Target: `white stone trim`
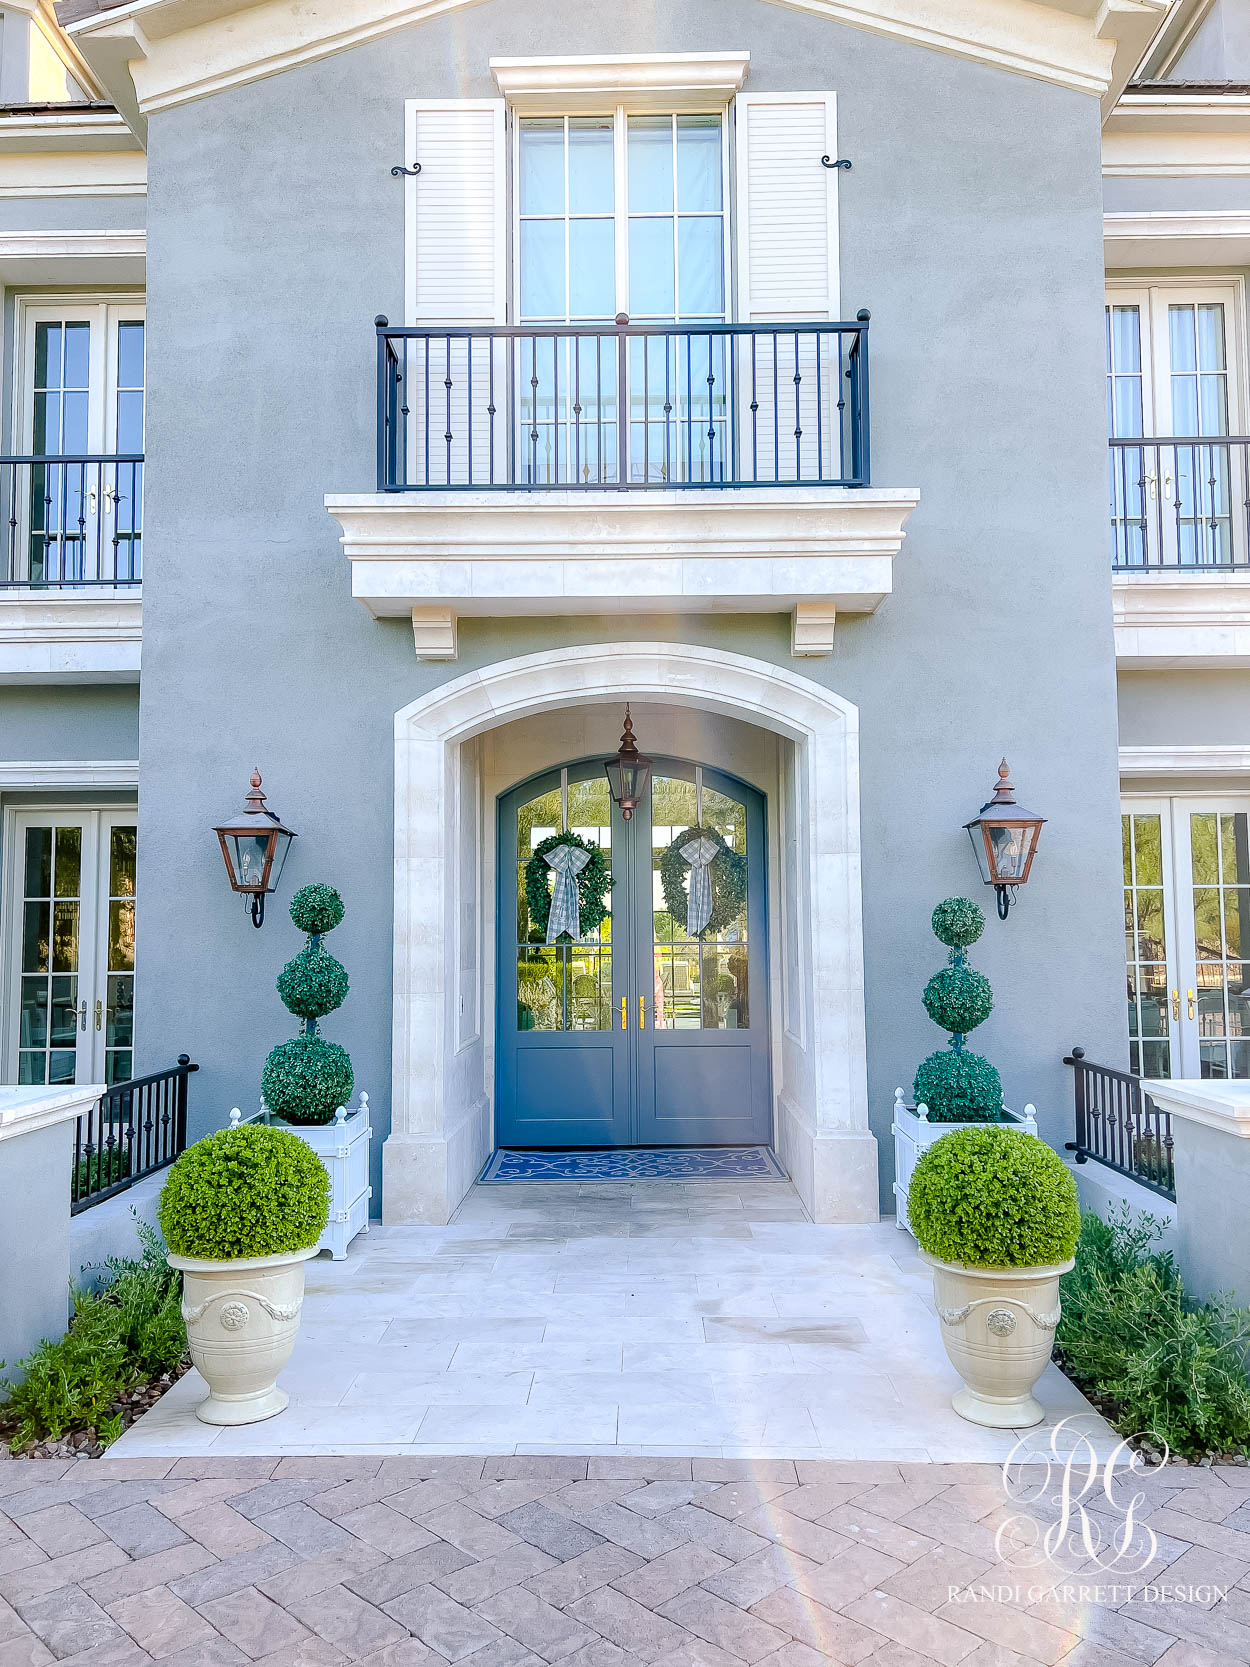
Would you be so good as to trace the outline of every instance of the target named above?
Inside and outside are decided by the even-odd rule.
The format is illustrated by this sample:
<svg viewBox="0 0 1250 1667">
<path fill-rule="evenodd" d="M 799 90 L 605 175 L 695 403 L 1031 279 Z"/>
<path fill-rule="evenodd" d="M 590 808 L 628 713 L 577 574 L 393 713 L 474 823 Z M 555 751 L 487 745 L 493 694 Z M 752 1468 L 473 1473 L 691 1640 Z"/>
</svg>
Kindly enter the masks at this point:
<svg viewBox="0 0 1250 1667">
<path fill-rule="evenodd" d="M 0 143 L 0 199 L 81 197 L 146 196 L 146 156 L 137 147 L 129 150 L 17 151 Z M 6 136 L 0 121 L 0 141 Z"/>
<path fill-rule="evenodd" d="M 623 105 L 631 111 L 723 110 L 744 84 L 751 56 L 746 50 L 701 53 L 635 54 L 594 56 L 491 58 L 488 64 L 499 90 L 515 113 L 526 115 L 550 112 L 606 111 Z"/>
<path fill-rule="evenodd" d="M 75 760 L 47 759 L 30 761 L 0 761 L 0 792 L 117 789 L 137 789 L 139 780 L 139 760 Z"/>
<path fill-rule="evenodd" d="M 67 33 L 131 125 L 142 132 L 145 112 L 169 108 L 317 60 L 437 15 L 457 11 L 474 0 L 272 0 L 248 5 L 236 0 L 136 0 L 70 25 Z M 1112 106 L 1167 11 L 1168 0 L 1048 0 L 943 0 L 940 9 L 930 0 L 771 0 L 837 22 L 1105 98 Z"/>
<path fill-rule="evenodd" d="M 461 984 L 456 933 L 466 887 L 480 888 L 480 852 L 466 855 L 457 813 L 461 745 L 521 715 L 630 696 L 726 714 L 781 735 L 793 743 L 797 781 L 799 864 L 806 903 L 802 950 L 805 1045 L 788 1038 L 774 1061 L 778 1148 L 815 1220 L 875 1221 L 878 1207 L 876 1148 L 868 1123 L 860 870 L 858 712 L 852 704 L 798 674 L 746 656 L 673 642 L 626 642 L 557 649 L 510 659 L 459 677 L 406 706 L 396 715 L 394 988 L 392 1131 L 384 1147 L 384 1220 L 446 1221 L 491 1151 L 491 1116 L 481 1038 L 460 1047 L 456 1012 Z"/>
<path fill-rule="evenodd" d="M 0 1087 L 0 1143 L 26 1135 L 74 1118 L 89 1109 L 105 1093 L 105 1085 L 77 1085 L 61 1089 L 53 1087 Z"/>
<path fill-rule="evenodd" d="M 1220 212 L 1163 211 L 1151 212 L 1120 212 L 1104 214 L 1104 259 L 1108 270 L 1138 268 L 1158 270 L 1173 266 L 1193 267 L 1250 265 L 1250 210 L 1229 210 Z"/>
<path fill-rule="evenodd" d="M 352 573 L 352 594 L 376 617 L 407 617 L 413 608 L 437 606 L 472 615 L 637 613 L 658 609 L 680 612 L 790 612 L 802 602 L 862 613 L 874 611 L 892 590 L 892 566 L 920 493 L 914 490 L 801 487 L 645 492 L 520 491 L 391 493 L 327 497 L 326 507 L 339 525 Z"/>
<path fill-rule="evenodd" d="M 792 617 L 791 652 L 795 658 L 824 656 L 832 653 L 836 625 L 837 609 L 830 603 L 798 603 L 795 608 Z"/>
<path fill-rule="evenodd" d="M 146 234 L 144 230 L 131 228 L 120 230 L 45 230 L 0 232 L 0 262 L 37 258 L 68 260 L 81 258 L 116 257 L 145 259 L 146 253 Z"/>
<path fill-rule="evenodd" d="M 1214 1082 L 1200 1079 L 1158 1080 L 1144 1079 L 1141 1087 L 1159 1109 L 1183 1120 L 1189 1120 L 1242 1139 L 1250 1140 L 1250 1082 Z"/>
<path fill-rule="evenodd" d="M 142 157 L 142 151 L 124 120 L 117 112 L 98 110 L 85 112 L 72 106 L 63 111 L 7 117 L 0 124 L 0 154 L 44 155 L 55 152 L 127 152 Z"/>
<path fill-rule="evenodd" d="M 1234 667 L 1250 665 L 1250 572 L 1243 570 L 1189 573 L 1175 568 L 1142 573 L 1116 573 L 1113 577 L 1113 615 L 1117 665 L 1123 669 L 1193 669 L 1201 667 Z"/>
<path fill-rule="evenodd" d="M 454 660 L 458 657 L 457 616 L 454 609 L 443 607 L 413 606 L 412 621 L 416 654 L 419 660 L 439 661 Z"/>
<path fill-rule="evenodd" d="M 71 682 L 88 677 L 96 681 L 137 682 L 141 663 L 142 603 L 136 592 L 97 596 L 65 596 L 35 591 L 0 591 L 0 682 Z"/>
<path fill-rule="evenodd" d="M 1250 132 L 1250 96 L 1188 92 L 1179 90 L 1167 93 L 1124 93 L 1104 126 L 1104 142 L 1131 134 L 1148 136 L 1153 144 L 1164 145 L 1172 143 L 1177 135 L 1188 134 L 1202 135 L 1208 143 L 1217 144 L 1225 134 Z"/>
<path fill-rule="evenodd" d="M 1102 172 L 1106 178 L 1201 177 L 1244 177 L 1250 174 L 1250 126 L 1249 122 L 1241 131 L 1199 132 L 1188 131 L 1104 133 Z"/>
<path fill-rule="evenodd" d="M 1250 775 L 1250 745 L 1121 745 L 1119 749 L 1119 766 L 1121 777 L 1237 777 Z"/>
</svg>

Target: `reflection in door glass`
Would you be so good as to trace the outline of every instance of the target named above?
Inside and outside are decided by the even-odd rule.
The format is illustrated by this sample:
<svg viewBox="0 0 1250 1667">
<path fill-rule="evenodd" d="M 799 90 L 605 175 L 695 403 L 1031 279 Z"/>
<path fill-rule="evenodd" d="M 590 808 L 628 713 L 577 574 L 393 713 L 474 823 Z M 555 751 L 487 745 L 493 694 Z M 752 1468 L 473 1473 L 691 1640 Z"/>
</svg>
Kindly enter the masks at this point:
<svg viewBox="0 0 1250 1667">
<path fill-rule="evenodd" d="M 746 903 L 729 919 L 721 919 L 723 893 L 717 885 L 716 858 L 712 860 L 711 875 L 717 910 L 710 928 L 698 939 L 668 910 L 659 865 L 675 839 L 685 831 L 699 826 L 716 830 L 730 849 L 746 856 L 746 811 L 740 802 L 702 786 L 700 770 L 698 782 L 655 776 L 652 787 L 652 845 L 654 1017 L 655 1029 L 724 1030 L 750 1027 L 747 951 Z M 682 887 L 689 900 L 689 874 Z"/>
<path fill-rule="evenodd" d="M 578 942 L 565 935 L 548 946 L 545 932 L 531 916 L 526 893 L 526 867 L 542 841 L 566 829 L 610 852 L 610 796 L 606 779 L 601 776 L 544 793 L 517 808 L 517 1030 L 564 1030 L 599 1031 L 612 1029 L 611 950 L 611 915 Z"/>
<path fill-rule="evenodd" d="M 81 895 L 81 827 L 28 827 L 23 869 L 18 1081 L 27 1084 L 75 1082 Z"/>
<path fill-rule="evenodd" d="M 127 1080 L 133 1075 L 133 1013 L 135 934 L 136 827 L 120 825 L 112 828 L 110 836 L 106 1012 L 105 1033 L 106 1067 L 105 1081 L 110 1084 Z"/>
<path fill-rule="evenodd" d="M 1162 818 L 1156 814 L 1126 814 L 1122 817 L 1126 961 L 1131 1070 L 1138 1074 L 1154 1078 L 1170 1077 L 1171 1067 L 1162 855 Z"/>
<path fill-rule="evenodd" d="M 1217 813 L 1213 811 L 1190 815 L 1200 1071 L 1203 1078 L 1250 1078 L 1250 970 L 1244 957 L 1250 956 L 1250 832 L 1246 813 Z"/>
</svg>

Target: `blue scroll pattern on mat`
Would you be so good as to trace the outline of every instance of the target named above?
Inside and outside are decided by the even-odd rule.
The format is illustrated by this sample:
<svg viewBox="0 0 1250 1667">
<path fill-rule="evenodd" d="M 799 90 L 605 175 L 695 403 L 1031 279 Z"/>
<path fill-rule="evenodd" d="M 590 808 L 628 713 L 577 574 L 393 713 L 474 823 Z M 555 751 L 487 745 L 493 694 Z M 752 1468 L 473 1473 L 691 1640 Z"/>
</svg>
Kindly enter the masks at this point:
<svg viewBox="0 0 1250 1667">
<path fill-rule="evenodd" d="M 485 1184 L 541 1180 L 608 1180 L 740 1178 L 785 1179 L 787 1175 L 767 1147 L 712 1148 L 616 1149 L 597 1151 L 496 1151 L 478 1180 Z"/>
</svg>

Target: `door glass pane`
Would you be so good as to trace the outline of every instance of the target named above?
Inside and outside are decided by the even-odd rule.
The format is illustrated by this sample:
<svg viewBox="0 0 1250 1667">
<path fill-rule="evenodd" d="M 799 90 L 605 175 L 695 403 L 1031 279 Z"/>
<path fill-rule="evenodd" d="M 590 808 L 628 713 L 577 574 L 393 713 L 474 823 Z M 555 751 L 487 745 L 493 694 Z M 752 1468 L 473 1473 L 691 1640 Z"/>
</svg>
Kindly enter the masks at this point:
<svg viewBox="0 0 1250 1667">
<path fill-rule="evenodd" d="M 115 414 L 116 452 L 121 455 L 142 454 L 144 447 L 145 359 L 145 326 L 143 320 L 122 320 L 117 327 L 117 351 L 118 369 Z M 112 538 L 114 573 L 119 580 L 132 581 L 141 577 L 141 541 L 143 464 L 119 464 L 105 473 L 106 496 L 113 517 Z"/>
<path fill-rule="evenodd" d="M 1106 310 L 1106 334 L 1108 433 L 1113 440 L 1138 438 L 1144 434 L 1144 395 L 1140 308 L 1136 305 L 1109 305 Z M 1146 565 L 1146 451 L 1139 446 L 1111 446 L 1109 453 L 1109 484 L 1114 563 L 1121 567 Z"/>
<path fill-rule="evenodd" d="M 36 323 L 32 397 L 32 446 L 35 456 L 80 456 L 89 450 L 89 413 L 90 323 L 86 320 Z M 29 488 L 28 575 L 33 584 L 82 581 L 90 482 L 86 464 L 55 464 L 32 465 Z"/>
<path fill-rule="evenodd" d="M 628 184 L 630 213 L 671 213 L 673 206 L 673 123 L 669 116 L 635 116 L 628 119 Z"/>
<path fill-rule="evenodd" d="M 1189 443 L 1175 447 L 1174 517 L 1179 562 L 1194 565 L 1226 564 L 1232 560 L 1232 512 L 1229 451 L 1227 445 L 1199 441 L 1229 434 L 1229 406 L 1224 307 L 1220 302 L 1171 304 L 1168 308 L 1172 434 Z"/>
<path fill-rule="evenodd" d="M 570 214 L 612 215 L 614 205 L 614 184 L 613 123 L 611 118 L 570 118 L 568 126 L 568 190 Z"/>
<path fill-rule="evenodd" d="M 669 777 L 654 777 L 652 842 L 654 1011 L 656 1029 L 746 1029 L 750 1024 L 747 955 L 746 887 L 741 878 L 735 887 L 726 868 L 727 855 L 714 856 L 705 868 L 714 910 L 710 924 L 697 936 L 690 931 L 689 901 L 694 869 L 702 853 L 693 850 L 699 834 L 678 845 L 676 865 L 670 849 L 686 830 L 708 829 L 720 835 L 731 853 L 746 859 L 746 809 L 742 803 L 704 786 L 700 769 L 694 782 Z M 669 869 L 670 890 L 679 877 L 685 924 L 671 911 L 665 891 L 663 865 Z M 745 862 L 732 872 L 745 878 Z"/>
<path fill-rule="evenodd" d="M 135 899 L 137 828 L 133 825 L 116 825 L 109 830 L 108 861 L 108 923 L 106 983 L 104 1016 L 105 1080 L 111 1084 L 129 1079 L 133 1073 L 133 1017 L 135 949 Z"/>
<path fill-rule="evenodd" d="M 1191 814 L 1192 888 L 1196 959 L 1196 1012 L 1201 1075 L 1215 1080 L 1250 1076 L 1250 985 L 1243 956 L 1250 948 L 1250 820 L 1245 813 L 1202 812 Z"/>
<path fill-rule="evenodd" d="M 18 1043 L 18 1080 L 27 1083 L 69 1083 L 75 1081 L 76 1045 L 80 1033 L 79 992 L 82 865 L 82 828 L 81 824 L 31 826 L 25 830 L 24 845 Z"/>
<path fill-rule="evenodd" d="M 1163 1078 L 1171 1075 L 1169 991 L 1167 981 L 1167 951 L 1162 862 L 1162 817 L 1155 812 L 1122 816 L 1128 1015 L 1131 1069 L 1142 1076 Z"/>
<path fill-rule="evenodd" d="M 517 810 L 517 939 L 516 950 L 518 1030 L 608 1030 L 612 1027 L 611 916 L 576 942 L 564 935 L 554 944 L 546 943 L 546 928 L 533 916 L 527 894 L 527 866 L 541 842 L 566 828 L 562 790 L 557 788 L 523 803 Z M 610 797 L 606 778 L 600 776 L 584 782 L 567 784 L 568 828 L 583 839 L 611 852 Z M 544 875 L 548 897 L 552 895 L 555 876 L 549 868 Z"/>
</svg>

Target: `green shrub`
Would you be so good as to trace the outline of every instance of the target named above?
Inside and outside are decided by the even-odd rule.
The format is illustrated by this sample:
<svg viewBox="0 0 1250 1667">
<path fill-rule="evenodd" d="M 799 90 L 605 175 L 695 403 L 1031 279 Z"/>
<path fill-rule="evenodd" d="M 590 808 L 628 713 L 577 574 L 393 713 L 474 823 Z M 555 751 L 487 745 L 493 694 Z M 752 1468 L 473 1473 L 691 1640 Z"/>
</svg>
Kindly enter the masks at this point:
<svg viewBox="0 0 1250 1667">
<path fill-rule="evenodd" d="M 315 1019 L 324 1016 L 340 1007 L 348 994 L 349 985 L 348 974 L 340 962 L 322 948 L 310 943 L 284 967 L 277 980 L 277 990 L 288 1010 L 298 1016 Z"/>
<path fill-rule="evenodd" d="M 345 911 L 343 901 L 335 889 L 325 884 L 315 883 L 300 888 L 292 898 L 289 911 L 291 919 L 298 929 L 308 934 L 321 934 L 331 931 L 341 923 Z"/>
<path fill-rule="evenodd" d="M 982 911 L 972 900 L 965 898 L 950 898 L 936 906 L 931 919 L 932 930 L 939 941 L 951 948 L 965 948 L 980 938 L 985 928 L 985 917 Z"/>
<path fill-rule="evenodd" d="M 315 1245 L 329 1217 L 329 1178 L 319 1158 L 296 1134 L 264 1125 L 245 1125 L 217 1132 L 189 1147 L 173 1164 L 159 1199 L 159 1220 L 171 1250 L 180 1255 L 225 1260 L 293 1252 Z"/>
<path fill-rule="evenodd" d="M 943 1029 L 964 1035 L 979 1025 L 989 1016 L 994 1004 L 991 984 L 985 975 L 968 966 L 949 966 L 933 976 L 925 987 L 922 999 L 930 1018 Z"/>
<path fill-rule="evenodd" d="M 1040 1139 L 1020 1130 L 999 1127 L 955 1130 L 921 1154 L 911 1180 L 908 1195 L 908 1215 L 919 1246 L 939 1260 L 993 1268 L 1028 1267 L 1060 1263 L 1072 1256 L 1081 1226 L 1075 1182 L 1060 1157 Z"/>
<path fill-rule="evenodd" d="M 186 1353 L 186 1335 L 181 1313 L 181 1276 L 167 1265 L 163 1244 L 150 1226 L 137 1221 L 142 1253 L 135 1259 L 112 1258 L 103 1268 L 104 1282 L 101 1291 L 76 1290 L 71 1327 L 61 1340 L 44 1342 L 17 1366 L 23 1380 L 10 1387 L 8 1402 L 0 1409 L 7 1423 L 17 1424 L 11 1444 L 16 1451 L 30 1443 L 93 1428 L 103 1443 L 120 1433 L 120 1419 L 110 1411 L 120 1395 L 137 1383 L 148 1381 L 174 1369 Z"/>
<path fill-rule="evenodd" d="M 332 1122 L 339 1107 L 348 1105 L 354 1089 L 354 1076 L 349 1055 L 342 1047 L 319 1036 L 301 1035 L 276 1046 L 269 1054 L 262 1072 L 262 1093 L 265 1104 L 271 1112 L 296 1125 L 319 1125 Z"/>
<path fill-rule="evenodd" d="M 1090 1213 L 1083 1218 L 1075 1269 L 1061 1281 L 1062 1313 L 1055 1344 L 1063 1367 L 1083 1389 L 1109 1403 L 1108 1414 L 1123 1435 L 1143 1434 L 1185 1457 L 1250 1449 L 1250 1388 L 1244 1364 L 1250 1345 L 1250 1310 L 1236 1308 L 1225 1294 L 1199 1304 L 1187 1298 L 1171 1254 L 1152 1250 L 1164 1228 L 1148 1215 L 1134 1220 L 1126 1205 L 1105 1221 Z"/>
<path fill-rule="evenodd" d="M 984 1057 L 966 1050 L 957 1051 L 937 1051 L 923 1061 L 916 1074 L 913 1085 L 915 1104 L 927 1106 L 931 1122 L 996 1122 L 1003 1118 L 1001 1079 L 998 1072 Z"/>
</svg>

